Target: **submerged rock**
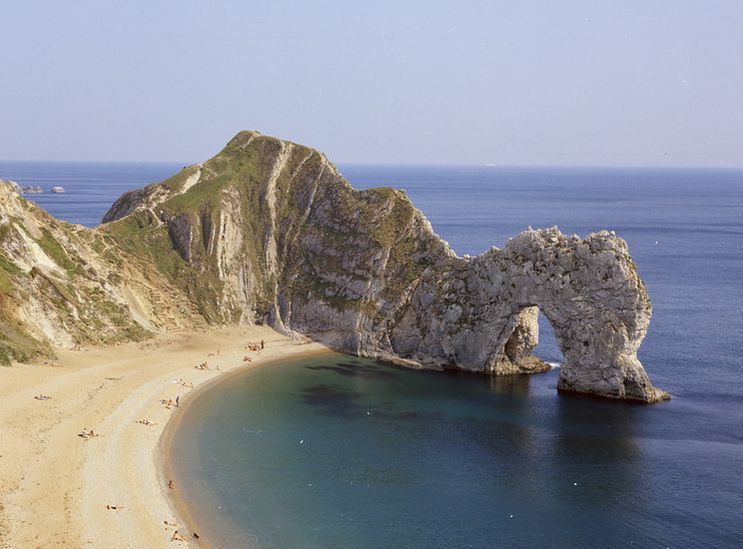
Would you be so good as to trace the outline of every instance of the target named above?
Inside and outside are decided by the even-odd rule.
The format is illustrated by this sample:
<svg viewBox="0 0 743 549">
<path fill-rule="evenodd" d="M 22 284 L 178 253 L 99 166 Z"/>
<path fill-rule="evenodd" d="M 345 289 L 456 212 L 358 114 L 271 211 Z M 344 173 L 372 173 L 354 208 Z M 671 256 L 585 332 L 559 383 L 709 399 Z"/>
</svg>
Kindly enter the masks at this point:
<svg viewBox="0 0 743 549">
<path fill-rule="evenodd" d="M 386 188 L 355 191 L 321 152 L 253 132 L 240 132 L 214 159 L 186 169 L 166 181 L 124 194 L 104 216 L 105 225 L 91 231 L 106 243 L 108 254 L 136 259 L 146 275 L 169 281 L 168 296 L 210 324 L 265 322 L 285 333 L 308 336 L 343 351 L 419 368 L 454 369 L 497 375 L 546 371 L 550 366 L 531 354 L 538 341 L 537 314 L 541 310 L 552 324 L 564 358 L 558 384 L 559 390 L 650 402 L 668 397 L 653 386 L 636 356 L 651 317 L 651 304 L 624 240 L 604 231 L 581 238 L 563 235 L 558 229 L 528 230 L 512 239 L 502 250 L 494 248 L 477 257 L 458 257 L 402 191 Z M 171 312 L 168 323 L 157 317 L 156 296 L 134 292 L 149 329 L 168 324 L 188 325 L 194 318 Z M 132 295 L 125 278 L 112 285 L 119 294 Z M 131 300 L 121 305 L 132 310 Z"/>
</svg>

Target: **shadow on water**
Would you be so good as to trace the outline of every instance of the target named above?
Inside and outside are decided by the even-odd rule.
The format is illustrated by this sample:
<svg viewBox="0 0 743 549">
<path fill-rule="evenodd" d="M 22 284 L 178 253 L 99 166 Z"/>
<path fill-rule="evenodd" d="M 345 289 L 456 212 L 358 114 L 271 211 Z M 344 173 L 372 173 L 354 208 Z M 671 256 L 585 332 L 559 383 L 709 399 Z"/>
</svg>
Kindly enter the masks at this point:
<svg viewBox="0 0 743 549">
<path fill-rule="evenodd" d="M 645 453 L 636 437 L 647 409 L 633 404 L 605 402 L 587 398 L 576 398 L 563 395 L 556 398 L 552 427 L 553 438 L 545 458 L 554 468 L 551 474 L 553 486 L 563 486 L 554 495 L 555 507 L 554 512 L 558 521 L 573 523 L 580 519 L 585 528 L 571 532 L 562 542 L 573 544 L 588 544 L 597 537 L 608 539 L 648 543 L 646 526 L 641 518 L 643 514 L 636 511 L 648 502 L 646 470 L 648 465 Z"/>
<path fill-rule="evenodd" d="M 395 410 L 395 402 L 370 402 L 364 398 L 364 393 L 333 384 L 317 384 L 303 388 L 300 396 L 304 404 L 310 406 L 323 415 L 347 419 L 354 419 L 369 418 L 400 421 L 421 420 L 434 421 L 441 414 L 430 412 L 423 412 L 409 409 L 403 410 Z"/>
<path fill-rule="evenodd" d="M 331 416 L 351 418 L 361 416 L 362 412 L 362 408 L 360 404 L 362 397 L 361 393 L 332 384 L 318 384 L 313 386 L 305 387 L 301 392 L 301 397 L 305 405 L 310 406 L 318 410 L 322 414 Z"/>
<path fill-rule="evenodd" d="M 316 371 L 327 371 L 336 373 L 347 377 L 351 377 L 369 379 L 388 379 L 396 377 L 396 373 L 390 369 L 374 365 L 353 361 L 347 362 L 340 362 L 330 365 L 309 365 L 304 367 L 308 369 Z"/>
<path fill-rule="evenodd" d="M 555 448 L 555 458 L 563 459 L 568 458 L 575 461 L 588 463 L 607 462 L 625 462 L 641 456 L 641 451 L 636 442 L 637 432 L 644 413 L 648 411 L 646 407 L 639 406 L 633 403 L 605 402 L 594 399 L 572 397 L 561 394 L 556 400 L 556 411 L 553 430 L 560 435 Z"/>
<path fill-rule="evenodd" d="M 509 376 L 483 376 L 483 381 L 492 392 L 499 395 L 524 397 L 528 395 L 530 391 L 530 383 L 532 375 L 511 375 Z"/>
</svg>

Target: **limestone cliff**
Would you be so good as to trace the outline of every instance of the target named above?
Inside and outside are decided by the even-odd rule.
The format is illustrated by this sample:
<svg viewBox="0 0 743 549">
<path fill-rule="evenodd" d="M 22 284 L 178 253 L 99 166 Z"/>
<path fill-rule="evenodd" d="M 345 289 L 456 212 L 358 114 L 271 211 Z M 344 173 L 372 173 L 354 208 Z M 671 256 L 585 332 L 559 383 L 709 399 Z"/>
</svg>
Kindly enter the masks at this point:
<svg viewBox="0 0 743 549">
<path fill-rule="evenodd" d="M 19 197 L 4 193 L 0 225 L 14 231 L 12 239 L 0 232 L 0 261 L 7 262 L 6 283 L 14 292 L 23 291 L 41 303 L 49 303 L 40 286 L 31 284 L 31 249 L 47 229 L 73 268 L 84 272 L 65 272 L 53 256 L 43 275 L 79 292 L 81 287 L 99 290 L 98 300 L 121 314 L 104 316 L 103 330 L 86 328 L 88 301 L 77 298 L 74 320 L 64 321 L 57 308 L 40 316 L 59 333 L 32 327 L 26 315 L 15 323 L 37 340 L 65 344 L 101 339 L 101 334 L 124 339 L 152 331 L 193 325 L 266 322 L 282 332 L 306 335 L 347 352 L 380 358 L 413 367 L 462 369 L 496 375 L 542 371 L 548 366 L 531 354 L 538 338 L 537 311 L 542 310 L 554 327 L 564 358 L 558 385 L 561 390 L 653 402 L 667 396 L 653 387 L 636 355 L 649 323 L 652 307 L 624 241 L 604 231 L 583 239 L 562 235 L 556 228 L 519 234 L 501 250 L 495 248 L 475 258 L 457 258 L 403 192 L 389 188 L 355 191 L 322 154 L 312 149 L 252 132 L 241 132 L 217 155 L 205 163 L 189 167 L 164 182 L 122 195 L 104 217 L 105 224 L 91 230 L 56 222 Z M 18 207 L 37 221 L 18 220 Z M 20 237 L 31 248 L 16 252 Z"/>
</svg>

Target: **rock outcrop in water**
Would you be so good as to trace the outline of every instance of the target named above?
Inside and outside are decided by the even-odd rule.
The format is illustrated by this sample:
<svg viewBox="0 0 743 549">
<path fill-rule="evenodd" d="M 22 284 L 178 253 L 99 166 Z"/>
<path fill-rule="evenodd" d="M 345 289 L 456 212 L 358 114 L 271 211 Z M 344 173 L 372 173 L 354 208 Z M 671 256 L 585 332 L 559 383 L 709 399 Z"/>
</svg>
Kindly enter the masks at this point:
<svg viewBox="0 0 743 549">
<path fill-rule="evenodd" d="M 27 341 L 67 346 L 90 341 L 132 339 L 154 331 L 204 325 L 265 322 L 282 332 L 307 336 L 346 352 L 383 359 L 412 367 L 464 370 L 496 375 L 544 371 L 549 366 L 531 354 L 538 340 L 537 312 L 541 309 L 553 326 L 564 357 L 558 385 L 560 390 L 652 402 L 668 397 L 652 385 L 636 355 L 650 320 L 651 304 L 624 241 L 605 231 L 581 238 L 561 234 L 557 228 L 520 233 L 501 250 L 496 248 L 474 258 L 456 256 L 402 191 L 386 188 L 355 191 L 320 152 L 253 132 L 240 132 L 214 159 L 188 168 L 164 182 L 126 193 L 112 205 L 101 226 L 92 230 L 57 222 L 0 184 L 0 290 L 4 301 L 14 299 L 21 312 L 14 315 L 11 307 L 1 308 L 3 327 L 11 325 Z M 5 338 L 6 355 L 17 356 L 12 338 Z"/>
</svg>

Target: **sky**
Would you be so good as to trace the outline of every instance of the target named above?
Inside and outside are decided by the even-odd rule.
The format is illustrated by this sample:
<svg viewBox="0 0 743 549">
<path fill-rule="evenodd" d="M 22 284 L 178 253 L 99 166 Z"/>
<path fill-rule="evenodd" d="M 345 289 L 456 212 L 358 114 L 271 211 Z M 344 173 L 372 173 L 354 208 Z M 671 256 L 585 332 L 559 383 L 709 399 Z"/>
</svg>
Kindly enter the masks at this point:
<svg viewBox="0 0 743 549">
<path fill-rule="evenodd" d="M 238 130 L 251 129 L 318 148 L 336 163 L 401 164 L 664 166 L 743 167 L 743 3 L 739 0 L 441 1 L 364 1 L 342 0 L 288 1 L 37 1 L 0 3 L 0 160 L 141 161 L 197 162 L 213 156 Z"/>
</svg>

